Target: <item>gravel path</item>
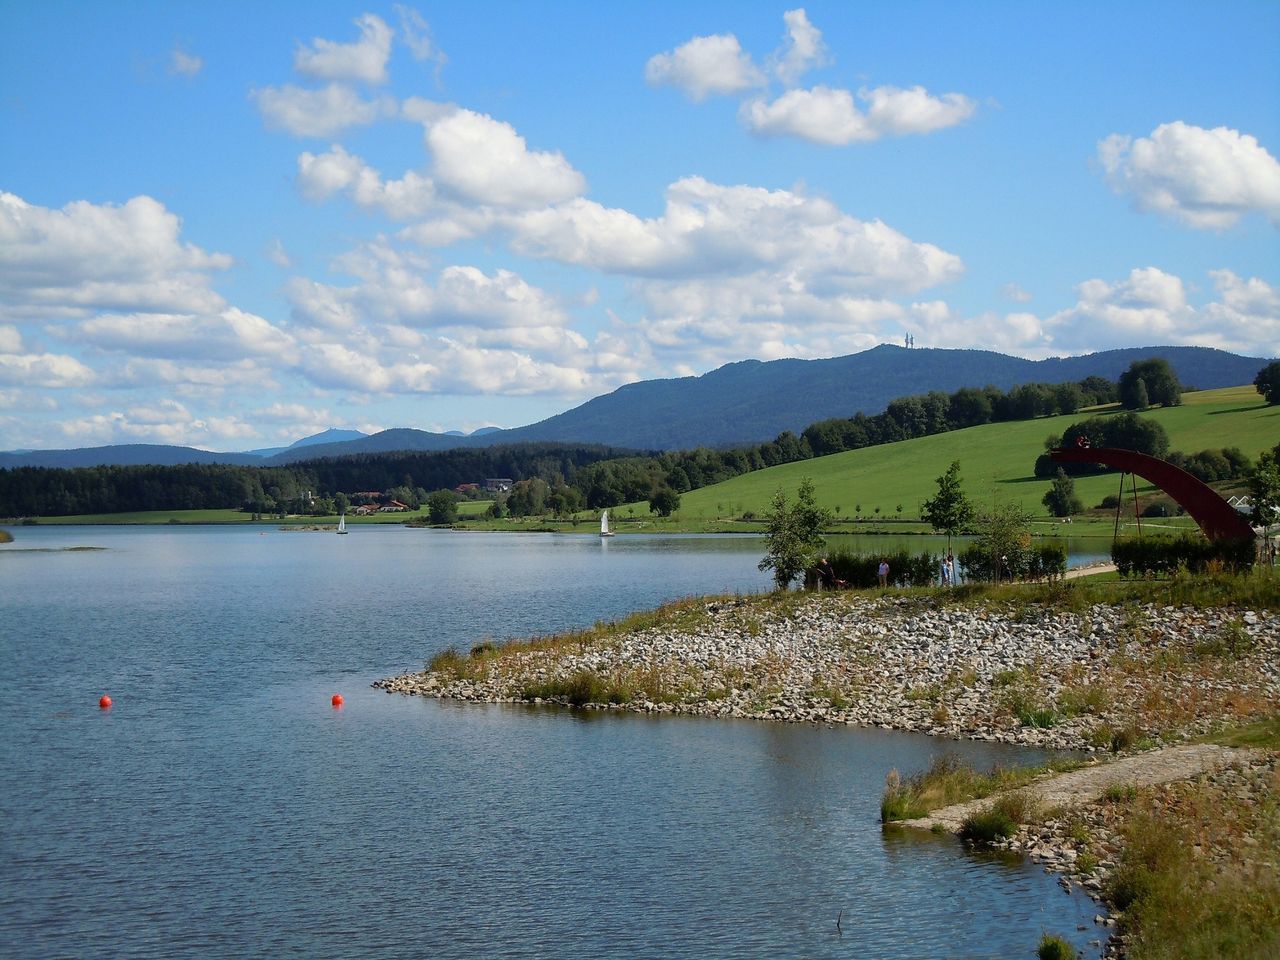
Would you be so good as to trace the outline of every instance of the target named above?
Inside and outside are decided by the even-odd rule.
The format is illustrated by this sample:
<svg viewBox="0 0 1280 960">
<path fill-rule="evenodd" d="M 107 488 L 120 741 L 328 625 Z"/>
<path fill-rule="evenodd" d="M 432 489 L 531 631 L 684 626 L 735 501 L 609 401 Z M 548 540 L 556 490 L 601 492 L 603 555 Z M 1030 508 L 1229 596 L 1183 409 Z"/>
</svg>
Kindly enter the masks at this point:
<svg viewBox="0 0 1280 960">
<path fill-rule="evenodd" d="M 1208 744 L 1196 744 L 1167 747 L 1117 759 L 1113 761 L 1045 777 L 1016 791 L 1027 794 L 1043 808 L 1072 808 L 1100 800 L 1109 787 L 1117 785 L 1143 787 L 1187 779 L 1260 757 L 1262 752 Z M 931 830 L 937 827 L 956 833 L 967 817 L 990 805 L 997 798 L 990 797 L 934 810 L 928 817 L 901 821 L 904 826 Z"/>
</svg>

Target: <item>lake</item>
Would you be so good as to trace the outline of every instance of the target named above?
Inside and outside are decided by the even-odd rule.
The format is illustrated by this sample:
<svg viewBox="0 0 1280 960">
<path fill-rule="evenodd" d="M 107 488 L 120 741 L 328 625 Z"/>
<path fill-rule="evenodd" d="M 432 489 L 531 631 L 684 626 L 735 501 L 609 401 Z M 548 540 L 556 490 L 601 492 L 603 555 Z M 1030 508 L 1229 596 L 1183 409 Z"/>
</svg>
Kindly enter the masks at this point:
<svg viewBox="0 0 1280 960">
<path fill-rule="evenodd" d="M 0 937 L 6 956 L 238 956 L 547 957 L 1031 957 L 1042 931 L 1056 932 L 1095 957 L 1094 905 L 1027 861 L 968 852 L 955 839 L 881 831 L 877 802 L 889 768 L 911 774 L 944 753 L 984 764 L 1033 762 L 1040 752 L 1002 745 L 958 743 L 884 731 L 586 712 L 518 705 L 472 705 L 387 695 L 368 686 L 377 678 L 413 669 L 445 646 L 578 627 L 689 594 L 767 590 L 756 538 L 493 534 L 361 526 L 345 537 L 264 527 L 20 527 L 0 550 L 0 757 L 7 775 L 1 796 Z M 96 707 L 105 692 L 116 702 L 108 712 Z"/>
</svg>

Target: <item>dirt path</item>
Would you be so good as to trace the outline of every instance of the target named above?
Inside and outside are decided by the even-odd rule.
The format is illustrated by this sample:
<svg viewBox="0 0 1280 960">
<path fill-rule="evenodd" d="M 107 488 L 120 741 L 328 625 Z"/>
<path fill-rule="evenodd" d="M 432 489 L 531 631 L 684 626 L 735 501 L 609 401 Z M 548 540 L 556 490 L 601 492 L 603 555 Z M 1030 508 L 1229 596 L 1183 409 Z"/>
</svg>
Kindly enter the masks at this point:
<svg viewBox="0 0 1280 960">
<path fill-rule="evenodd" d="M 1225 767 L 1237 760 L 1244 760 L 1256 755 L 1256 751 L 1205 744 L 1168 747 L 1044 778 L 1021 788 L 1043 807 L 1071 807 L 1097 801 L 1110 785 L 1129 784 L 1141 787 L 1185 779 Z M 990 797 L 936 810 L 927 817 L 902 821 L 904 826 L 933 830 L 937 825 L 950 832 L 957 832 L 966 817 L 990 804 L 994 798 Z"/>
<path fill-rule="evenodd" d="M 1117 567 L 1112 563 L 1102 563 L 1068 570 L 1064 575 L 1064 579 L 1070 580 L 1093 575 L 1115 572 Z"/>
</svg>

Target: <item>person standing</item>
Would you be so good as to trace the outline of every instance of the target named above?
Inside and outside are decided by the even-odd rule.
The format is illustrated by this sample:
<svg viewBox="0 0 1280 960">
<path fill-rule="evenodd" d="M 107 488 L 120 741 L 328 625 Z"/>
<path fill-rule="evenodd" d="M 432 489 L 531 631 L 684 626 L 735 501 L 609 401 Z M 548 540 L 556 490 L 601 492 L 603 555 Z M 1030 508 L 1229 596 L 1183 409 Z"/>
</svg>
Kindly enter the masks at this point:
<svg viewBox="0 0 1280 960">
<path fill-rule="evenodd" d="M 879 584 L 881 588 L 886 588 L 888 584 L 888 577 L 890 570 L 887 560 L 881 560 L 878 569 Z"/>
<path fill-rule="evenodd" d="M 948 557 L 944 557 L 940 563 L 940 586 L 947 587 L 951 586 L 951 565 Z"/>
</svg>

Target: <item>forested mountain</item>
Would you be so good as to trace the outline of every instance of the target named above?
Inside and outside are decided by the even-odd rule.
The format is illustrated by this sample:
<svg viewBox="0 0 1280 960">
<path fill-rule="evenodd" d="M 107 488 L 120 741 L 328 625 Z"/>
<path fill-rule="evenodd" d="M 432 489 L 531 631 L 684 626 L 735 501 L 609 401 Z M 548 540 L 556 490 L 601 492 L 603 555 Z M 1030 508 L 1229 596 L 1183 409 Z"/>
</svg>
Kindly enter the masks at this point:
<svg viewBox="0 0 1280 960">
<path fill-rule="evenodd" d="M 741 361 L 696 377 L 646 381 L 630 384 L 538 423 L 513 429 L 480 431 L 470 436 L 400 428 L 345 442 L 295 446 L 264 459 L 247 454 L 217 454 L 177 447 L 132 446 L 0 455 L 0 467 L 209 462 L 281 465 L 315 458 L 397 451 L 430 451 L 531 442 L 592 443 L 639 450 L 668 450 L 755 445 L 822 420 L 880 413 L 897 397 L 991 385 L 1005 391 L 1019 384 L 1078 382 L 1095 375 L 1114 382 L 1133 361 L 1157 357 L 1168 360 L 1184 386 L 1206 389 L 1250 383 L 1267 361 L 1201 347 L 1149 347 L 1107 351 L 1083 356 L 1032 361 L 983 350 L 912 349 L 885 345 L 854 355 L 820 360 Z"/>
</svg>

